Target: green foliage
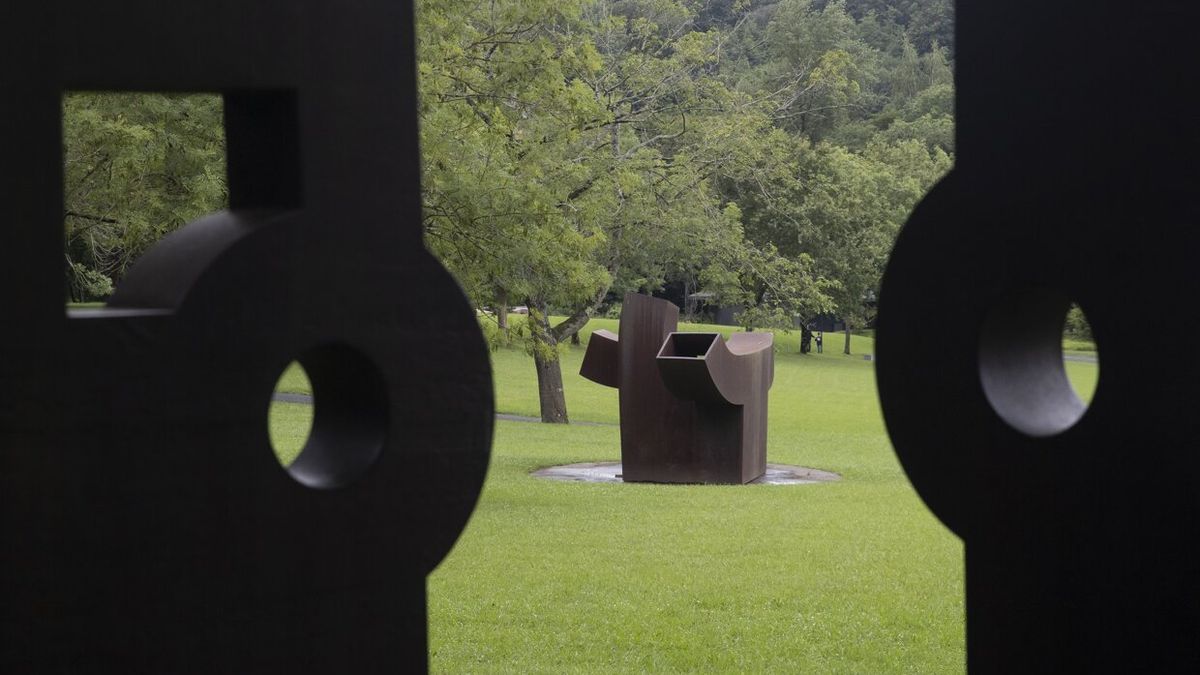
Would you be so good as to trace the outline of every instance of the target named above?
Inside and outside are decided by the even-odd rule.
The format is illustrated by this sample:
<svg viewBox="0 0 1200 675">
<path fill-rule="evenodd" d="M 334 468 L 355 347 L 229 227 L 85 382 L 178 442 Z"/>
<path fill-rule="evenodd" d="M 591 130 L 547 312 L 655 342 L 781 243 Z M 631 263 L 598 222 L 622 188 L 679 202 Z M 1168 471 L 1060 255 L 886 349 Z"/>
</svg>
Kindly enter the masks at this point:
<svg viewBox="0 0 1200 675">
<path fill-rule="evenodd" d="M 1063 344 L 1064 353 L 1076 355 L 1093 355 L 1097 350 L 1094 341 L 1090 339 L 1076 339 L 1064 337 Z"/>
<path fill-rule="evenodd" d="M 865 22 L 876 22 L 897 28 L 920 49 L 928 49 L 937 44 L 952 46 L 954 37 L 954 9 L 952 0 L 845 0 L 846 11 L 859 20 Z M 817 6 L 824 6 L 828 0 L 820 0 Z"/>
<path fill-rule="evenodd" d="M 493 351 L 507 345 L 507 340 L 504 331 L 501 330 L 493 317 L 484 315 L 477 316 L 479 326 L 489 350 Z"/>
<path fill-rule="evenodd" d="M 1074 340 L 1089 341 L 1093 339 L 1091 327 L 1086 318 L 1081 308 L 1077 305 L 1072 305 L 1068 312 L 1065 320 L 1064 333 L 1065 336 Z"/>
<path fill-rule="evenodd" d="M 758 326 L 789 326 L 793 317 L 834 311 L 855 326 L 864 323 L 891 243 L 914 203 L 953 163 L 953 85 L 949 3 L 944 0 L 786 0 L 758 4 L 741 0 L 582 0 L 572 3 L 452 0 L 417 3 L 420 134 L 423 157 L 423 219 L 428 247 L 454 272 L 477 307 L 525 304 L 541 312 L 564 311 L 566 319 L 516 332 L 488 329 L 495 345 L 517 338 L 533 342 L 527 348 L 548 358 L 616 293 L 656 291 L 669 282 L 745 309 L 745 320 Z M 137 257 L 167 232 L 225 203 L 220 99 L 214 95 L 72 94 L 64 98 L 66 284 L 71 300 L 103 298 Z"/>
<path fill-rule="evenodd" d="M 531 339 L 522 342 L 525 351 L 528 355 L 546 362 L 557 362 L 561 353 L 567 346 L 566 342 L 551 334 L 550 318 L 544 310 L 534 307 L 530 307 L 529 313 L 524 319 L 519 330 L 529 335 Z"/>
<path fill-rule="evenodd" d="M 771 243 L 759 248 L 751 243 L 731 248 L 724 257 L 717 259 L 700 273 L 702 286 L 714 293 L 719 304 L 744 307 L 737 319 L 744 328 L 791 328 L 795 316 L 809 316 L 835 309 L 831 294 L 839 288 L 838 282 L 813 276 L 813 260 L 803 253 L 793 257 L 783 257 Z"/>
<path fill-rule="evenodd" d="M 134 260 L 166 234 L 201 215 L 222 208 L 226 201 L 222 109 L 220 97 L 211 95 L 104 93 L 72 93 L 63 97 L 64 169 L 65 173 L 64 214 L 67 286 L 70 300 L 98 299 L 107 296 Z"/>
<path fill-rule="evenodd" d="M 91 302 L 103 300 L 112 294 L 114 289 L 112 280 L 107 276 L 80 263 L 68 261 L 67 276 L 69 298 L 75 302 Z"/>
<path fill-rule="evenodd" d="M 479 307 L 521 301 L 545 315 L 551 307 L 567 312 L 563 322 L 530 324 L 528 349 L 547 359 L 615 293 L 658 290 L 669 280 L 746 310 L 742 317 L 758 326 L 790 326 L 793 318 L 833 311 L 861 325 L 895 234 L 917 200 L 950 166 L 953 149 L 952 75 L 949 52 L 920 32 L 921 3 L 907 3 L 902 11 L 839 1 L 786 0 L 766 4 L 664 0 L 589 0 L 565 4 L 503 0 L 484 7 L 460 1 L 418 4 L 421 133 L 425 156 L 423 191 L 427 243 L 457 276 Z"/>
<path fill-rule="evenodd" d="M 420 15 L 426 230 L 430 246 L 451 266 L 480 305 L 500 294 L 527 300 L 529 304 L 572 308 L 572 313 L 594 313 L 608 292 L 658 288 L 668 277 L 696 269 L 720 242 L 736 239 L 739 223 L 728 220 L 720 195 L 712 188 L 712 171 L 737 150 L 745 127 L 716 107 L 734 102 L 731 93 L 708 73 L 719 57 L 719 33 L 688 31 L 692 11 L 676 2 L 613 3 L 601 0 L 574 6 L 527 4 L 485 14 L 473 13 L 474 5 L 422 5 Z"/>
</svg>

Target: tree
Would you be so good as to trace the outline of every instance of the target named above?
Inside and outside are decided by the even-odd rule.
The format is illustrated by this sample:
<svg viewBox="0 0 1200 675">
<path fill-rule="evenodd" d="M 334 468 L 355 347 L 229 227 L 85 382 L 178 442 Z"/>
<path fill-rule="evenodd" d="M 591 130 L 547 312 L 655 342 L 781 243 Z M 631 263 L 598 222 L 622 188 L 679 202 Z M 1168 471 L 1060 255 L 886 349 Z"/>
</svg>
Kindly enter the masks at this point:
<svg viewBox="0 0 1200 675">
<path fill-rule="evenodd" d="M 761 65 L 748 83 L 773 103 L 772 117 L 781 127 L 812 138 L 822 138 L 872 105 L 872 90 L 876 84 L 877 54 L 859 35 L 859 28 L 841 0 L 817 8 L 810 0 L 783 0 L 777 6 L 763 36 L 772 58 Z"/>
<path fill-rule="evenodd" d="M 746 211 L 744 220 L 748 237 L 758 246 L 773 245 L 785 257 L 795 259 L 805 257 L 813 261 L 813 276 L 826 280 L 823 289 L 832 299 L 832 306 L 849 327 L 864 325 L 870 316 L 865 303 L 872 297 L 896 233 L 917 201 L 950 166 L 950 158 L 939 149 L 928 150 L 923 143 L 913 140 L 891 143 L 878 138 L 859 154 L 829 143 L 811 145 L 801 139 L 793 139 L 791 173 L 778 173 L 768 182 L 757 184 L 734 182 L 725 186 L 729 194 L 738 196 Z"/>
<path fill-rule="evenodd" d="M 953 53 L 954 23 L 954 10 L 952 0 L 846 0 L 846 10 L 860 22 L 875 16 L 887 23 L 902 27 L 908 36 L 920 50 L 926 50 L 935 42 L 950 47 Z M 817 6 L 825 6 L 823 0 Z"/>
<path fill-rule="evenodd" d="M 423 191 L 427 240 L 478 303 L 506 306 L 512 297 L 524 299 L 531 309 L 531 344 L 543 396 L 543 416 L 552 421 L 566 420 L 565 405 L 554 404 L 561 396 L 561 376 L 550 364 L 557 364 L 557 345 L 565 335 L 548 327 L 548 301 L 594 295 L 611 280 L 594 258 L 605 232 L 592 225 L 592 214 L 572 196 L 579 188 L 597 180 L 590 156 L 597 152 L 583 135 L 603 121 L 600 105 L 570 72 L 596 72 L 600 57 L 588 42 L 564 44 L 554 40 L 558 27 L 578 20 L 578 14 L 562 13 L 553 3 L 493 4 L 489 13 L 475 14 L 471 2 L 419 5 L 422 141 L 425 155 Z"/>
<path fill-rule="evenodd" d="M 824 279 L 835 309 L 849 328 L 868 323 L 881 270 L 895 236 L 913 206 L 953 162 L 953 81 L 949 52 L 934 41 L 921 44 L 912 38 L 912 17 L 922 3 L 786 0 L 774 6 L 762 38 L 771 57 L 756 64 L 747 60 L 733 79 L 746 94 L 775 104 L 770 113 L 775 127 L 787 133 L 772 144 L 757 145 L 774 169 L 721 180 L 722 195 L 740 205 L 748 238 L 757 246 L 774 245 L 784 258 L 806 257 L 813 262 L 813 277 Z M 809 336 L 802 326 L 802 346 Z"/>
<path fill-rule="evenodd" d="M 525 302 L 531 309 L 526 336 L 538 373 L 544 420 L 567 421 L 558 353 L 611 293 L 653 291 L 672 281 L 745 307 L 746 326 L 783 326 L 834 310 L 854 326 L 869 320 L 869 300 L 895 233 L 916 201 L 950 166 L 954 149 L 951 11 L 948 0 L 785 0 L 755 4 L 739 0 L 583 0 L 577 3 L 449 0 L 417 4 L 424 219 L 428 245 L 456 275 L 477 305 L 495 308 L 500 337 L 508 305 Z M 73 94 L 64 99 L 67 186 L 65 217 L 67 291 L 73 300 L 105 296 L 136 257 L 166 232 L 226 202 L 219 98 L 131 94 Z"/>
<path fill-rule="evenodd" d="M 212 95 L 101 93 L 75 93 L 64 96 L 64 226 L 68 299 L 75 301 L 101 299 L 109 294 L 133 261 L 164 235 L 203 214 L 222 208 L 227 200 L 221 99 Z"/>
<path fill-rule="evenodd" d="M 746 306 L 745 320 L 760 326 L 789 324 L 792 318 L 835 309 L 854 326 L 868 319 L 862 302 L 872 293 L 893 236 L 919 195 L 949 166 L 949 59 L 936 45 L 924 53 L 908 36 L 909 11 L 855 16 L 844 2 L 785 1 L 755 11 L 736 3 L 683 3 L 672 0 L 591 0 L 577 4 L 495 2 L 481 12 L 464 2 L 420 5 L 425 221 L 430 246 L 458 276 L 477 304 L 503 307 L 519 299 L 530 307 L 528 345 L 537 369 L 543 420 L 566 421 L 558 346 L 577 332 L 611 292 L 654 290 L 672 278 Z"/>
<path fill-rule="evenodd" d="M 487 15 L 471 15 L 468 5 L 426 6 L 422 11 L 422 124 L 425 153 L 426 228 L 431 247 L 456 271 L 478 303 L 502 296 L 524 298 L 530 310 L 528 334 L 538 376 L 543 421 L 567 422 L 558 355 L 558 346 L 581 328 L 610 292 L 658 289 L 669 275 L 693 274 L 719 256 L 747 262 L 749 255 L 727 256 L 729 247 L 742 245 L 740 211 L 728 208 L 713 184 L 720 175 L 747 171 L 754 164 L 755 130 L 770 130 L 770 122 L 749 98 L 728 89 L 716 77 L 726 36 L 720 30 L 694 31 L 692 12 L 676 2 L 614 2 L 598 0 L 577 6 L 495 4 Z M 564 312 L 566 318 L 552 325 L 551 311 Z"/>
</svg>

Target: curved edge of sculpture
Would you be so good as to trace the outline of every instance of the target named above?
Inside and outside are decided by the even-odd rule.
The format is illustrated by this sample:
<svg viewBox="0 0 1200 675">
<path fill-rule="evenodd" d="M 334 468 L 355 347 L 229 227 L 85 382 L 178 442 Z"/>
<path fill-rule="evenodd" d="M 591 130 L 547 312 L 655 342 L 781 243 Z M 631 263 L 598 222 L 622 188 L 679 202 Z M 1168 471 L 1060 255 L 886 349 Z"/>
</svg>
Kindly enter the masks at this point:
<svg viewBox="0 0 1200 675">
<path fill-rule="evenodd" d="M 614 387 L 620 387 L 620 367 L 619 340 L 617 335 L 604 329 L 600 329 L 593 332 L 589 340 L 580 372 L 581 376 L 603 386 Z"/>
<path fill-rule="evenodd" d="M 237 243 L 264 225 L 275 221 L 281 212 L 248 210 L 240 211 L 222 210 L 200 218 L 167 235 L 153 246 L 131 267 L 106 304 L 110 308 L 151 308 L 171 310 L 178 309 L 199 278 L 209 270 L 213 262 Z"/>
<path fill-rule="evenodd" d="M 734 333 L 728 342 L 718 333 L 691 333 L 671 332 L 655 358 L 663 382 L 674 395 L 682 399 L 711 404 L 745 405 L 758 401 L 773 382 L 773 335 L 769 333 Z"/>
</svg>

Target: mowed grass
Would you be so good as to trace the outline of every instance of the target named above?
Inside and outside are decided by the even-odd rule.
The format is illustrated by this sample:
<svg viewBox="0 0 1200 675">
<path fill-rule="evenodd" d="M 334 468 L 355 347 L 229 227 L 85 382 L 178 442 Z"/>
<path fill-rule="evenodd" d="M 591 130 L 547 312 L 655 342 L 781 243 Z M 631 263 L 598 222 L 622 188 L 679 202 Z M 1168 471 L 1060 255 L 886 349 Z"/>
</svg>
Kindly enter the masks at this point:
<svg viewBox="0 0 1200 675">
<path fill-rule="evenodd" d="M 313 420 L 313 405 L 304 403 L 272 401 L 269 409 L 268 428 L 274 452 L 282 465 L 287 466 L 291 464 L 302 450 L 311 432 Z M 277 392 L 312 394 L 312 387 L 306 373 L 298 363 L 292 362 L 285 371 L 276 385 Z"/>
<path fill-rule="evenodd" d="M 841 355 L 842 335 L 826 335 L 824 355 L 798 355 L 796 333 L 777 336 L 776 377 L 771 393 L 768 461 L 828 469 L 844 476 L 839 483 L 802 486 L 691 486 L 575 484 L 530 478 L 536 468 L 572 462 L 619 459 L 617 393 L 578 377 L 583 347 L 563 350 L 564 385 L 571 419 L 610 425 L 555 425 L 498 421 L 489 477 L 475 514 L 453 551 L 428 580 L 431 665 L 433 672 L 567 673 L 572 672 L 961 672 L 964 668 L 962 543 L 927 510 L 905 478 L 884 431 L 874 384 L 871 337 L 854 336 L 851 356 Z M 536 380 L 531 358 L 517 347 L 492 353 L 498 412 L 537 416 Z M 308 432 L 302 406 L 277 403 L 272 412 L 274 439 Z M 1067 362 L 1067 373 L 1080 391 L 1094 389 L 1097 367 L 1093 363 Z M 291 369 L 281 382 L 281 389 L 307 393 L 309 384 Z M 593 320 L 584 335 L 599 327 L 617 331 L 615 320 Z M 731 330 L 727 327 L 682 326 L 686 330 Z"/>
<path fill-rule="evenodd" d="M 843 474 L 841 483 L 803 486 L 689 486 L 572 484 L 530 478 L 536 468 L 570 462 L 620 459 L 616 426 L 565 426 L 499 421 L 489 478 L 476 513 L 453 552 L 428 579 L 432 670 L 458 672 L 956 672 L 964 668 L 962 545 L 927 510 L 906 481 L 886 438 L 875 393 L 870 338 L 855 337 L 851 357 L 841 355 L 841 336 L 827 336 L 824 355 L 796 355 L 798 334 L 779 335 L 775 381 L 770 400 L 769 461 L 821 468 Z M 522 350 L 506 349 L 492 354 L 499 411 L 537 415 L 536 381 L 532 363 Z M 563 353 L 564 386 L 572 420 L 617 423 L 617 394 L 577 376 L 584 349 L 575 347 Z M 588 328 L 617 329 L 614 321 L 593 321 Z"/>
<path fill-rule="evenodd" d="M 1098 382 L 1100 366 L 1098 362 L 1084 362 L 1071 360 L 1063 362 L 1068 379 L 1079 398 L 1086 403 L 1090 402 L 1094 396 Z"/>
</svg>

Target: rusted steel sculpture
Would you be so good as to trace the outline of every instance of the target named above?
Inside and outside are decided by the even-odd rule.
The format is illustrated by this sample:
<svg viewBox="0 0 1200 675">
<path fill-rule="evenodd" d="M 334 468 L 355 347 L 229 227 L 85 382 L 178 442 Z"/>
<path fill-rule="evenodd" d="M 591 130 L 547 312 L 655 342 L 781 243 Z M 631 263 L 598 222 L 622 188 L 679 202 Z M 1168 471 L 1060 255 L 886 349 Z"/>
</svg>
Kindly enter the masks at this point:
<svg viewBox="0 0 1200 675">
<path fill-rule="evenodd" d="M 766 333 L 738 333 L 726 341 L 717 333 L 676 333 L 679 309 L 669 302 L 630 292 L 624 299 L 618 336 L 600 329 L 592 334 L 581 370 L 584 378 L 619 389 L 623 479 L 632 482 L 745 484 L 764 474 L 766 463 L 766 428 L 768 392 L 773 380 L 773 335 Z"/>
</svg>

